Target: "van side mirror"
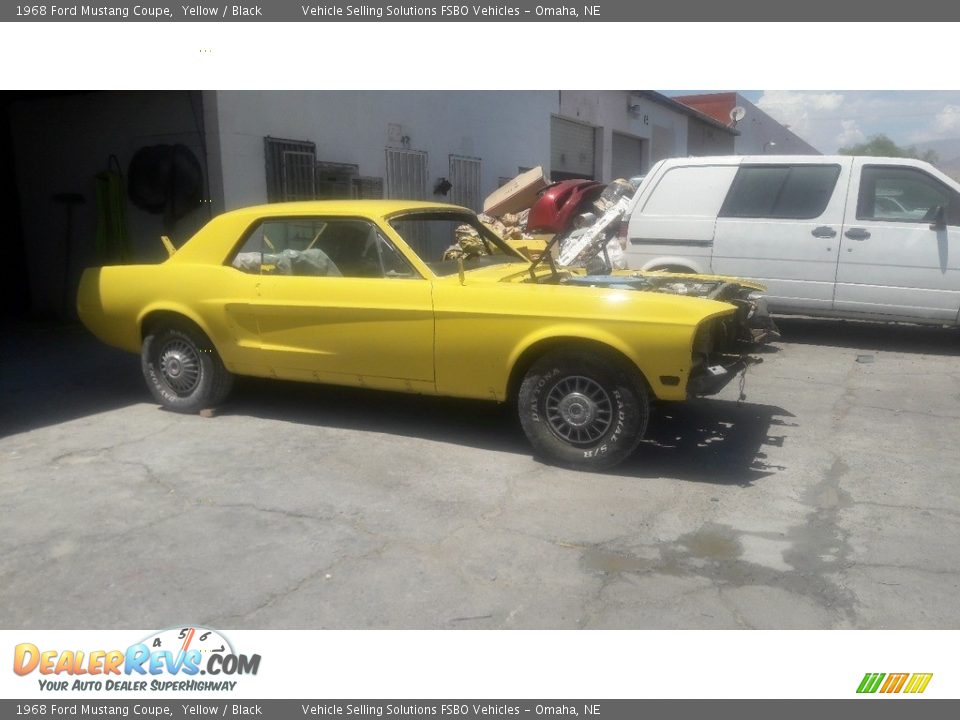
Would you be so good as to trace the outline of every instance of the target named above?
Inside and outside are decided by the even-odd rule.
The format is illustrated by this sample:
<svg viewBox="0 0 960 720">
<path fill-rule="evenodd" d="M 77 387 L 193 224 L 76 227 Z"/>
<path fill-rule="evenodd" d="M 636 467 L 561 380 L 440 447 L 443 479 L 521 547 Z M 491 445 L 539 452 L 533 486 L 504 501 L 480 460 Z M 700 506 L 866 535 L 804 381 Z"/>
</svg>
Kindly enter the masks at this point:
<svg viewBox="0 0 960 720">
<path fill-rule="evenodd" d="M 932 230 L 937 231 L 946 230 L 945 211 L 945 207 L 941 205 L 936 207 L 933 216 L 932 221 L 929 227 Z"/>
</svg>

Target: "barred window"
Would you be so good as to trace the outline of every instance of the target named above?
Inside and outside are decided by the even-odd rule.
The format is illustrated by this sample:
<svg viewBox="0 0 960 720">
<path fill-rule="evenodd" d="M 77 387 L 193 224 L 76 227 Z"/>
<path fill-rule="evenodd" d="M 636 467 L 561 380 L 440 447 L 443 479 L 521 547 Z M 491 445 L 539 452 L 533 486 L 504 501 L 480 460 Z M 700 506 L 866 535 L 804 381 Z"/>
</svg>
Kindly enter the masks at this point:
<svg viewBox="0 0 960 720">
<path fill-rule="evenodd" d="M 268 202 L 278 202 L 316 199 L 316 146 L 313 142 L 275 138 L 268 136 L 264 138 L 265 146 L 267 191 Z"/>
</svg>

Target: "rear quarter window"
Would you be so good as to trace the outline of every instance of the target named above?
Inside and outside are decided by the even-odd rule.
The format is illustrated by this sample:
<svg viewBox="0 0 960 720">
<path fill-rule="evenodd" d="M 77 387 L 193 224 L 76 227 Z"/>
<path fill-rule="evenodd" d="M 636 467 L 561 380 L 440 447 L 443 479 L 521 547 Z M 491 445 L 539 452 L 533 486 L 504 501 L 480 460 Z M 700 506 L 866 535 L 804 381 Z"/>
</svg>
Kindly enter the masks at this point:
<svg viewBox="0 0 960 720">
<path fill-rule="evenodd" d="M 741 166 L 720 211 L 720 217 L 737 218 L 814 219 L 822 215 L 833 194 L 840 172 L 839 165 L 781 165 Z"/>
</svg>

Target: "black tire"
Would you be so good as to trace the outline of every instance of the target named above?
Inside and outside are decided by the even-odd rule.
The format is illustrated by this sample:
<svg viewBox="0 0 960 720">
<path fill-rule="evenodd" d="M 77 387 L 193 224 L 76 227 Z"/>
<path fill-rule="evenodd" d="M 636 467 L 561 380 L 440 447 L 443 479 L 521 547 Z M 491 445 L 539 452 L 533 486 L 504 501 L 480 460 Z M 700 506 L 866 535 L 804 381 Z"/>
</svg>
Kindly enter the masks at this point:
<svg viewBox="0 0 960 720">
<path fill-rule="evenodd" d="M 141 354 L 141 367 L 148 387 L 156 400 L 167 409 L 183 413 L 194 413 L 217 406 L 224 401 L 232 388 L 233 376 L 224 366 L 214 346 L 204 334 L 187 323 L 165 323 L 151 328 L 143 342 Z"/>
<path fill-rule="evenodd" d="M 575 469 L 600 470 L 612 467 L 627 458 L 636 448 L 646 430 L 649 417 L 649 402 L 647 390 L 637 370 L 627 367 L 625 362 L 583 350 L 552 351 L 534 362 L 526 374 L 518 393 L 518 408 L 521 424 L 537 455 L 549 463 Z"/>
</svg>

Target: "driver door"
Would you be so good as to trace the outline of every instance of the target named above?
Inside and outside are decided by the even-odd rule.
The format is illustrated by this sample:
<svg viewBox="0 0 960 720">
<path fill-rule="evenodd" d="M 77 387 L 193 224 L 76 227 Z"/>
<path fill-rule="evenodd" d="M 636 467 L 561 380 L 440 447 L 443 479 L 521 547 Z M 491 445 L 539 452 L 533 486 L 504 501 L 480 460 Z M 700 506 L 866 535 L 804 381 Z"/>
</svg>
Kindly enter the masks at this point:
<svg viewBox="0 0 960 720">
<path fill-rule="evenodd" d="M 275 376 L 401 390 L 432 391 L 434 318 L 430 284 L 412 268 L 372 222 L 364 219 L 332 217 L 299 217 L 266 219 L 254 230 L 245 246 L 259 246 L 261 283 L 256 312 L 261 348 Z"/>
<path fill-rule="evenodd" d="M 884 165 L 870 158 L 857 158 L 846 205 L 836 283 L 835 310 L 896 320 L 955 323 L 960 311 L 960 195 L 957 190 L 922 168 L 905 165 Z M 943 208 L 942 225 L 936 223 L 939 208 Z"/>
</svg>

